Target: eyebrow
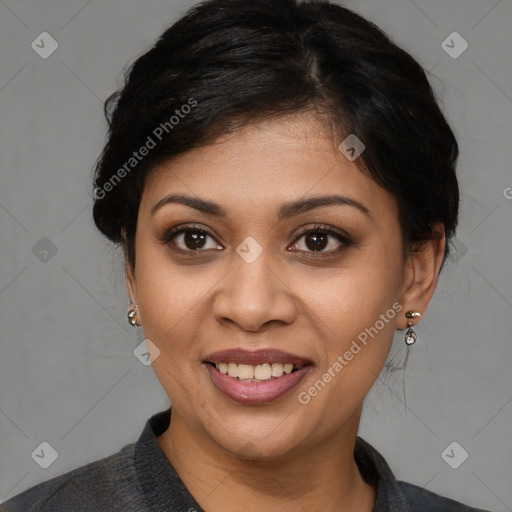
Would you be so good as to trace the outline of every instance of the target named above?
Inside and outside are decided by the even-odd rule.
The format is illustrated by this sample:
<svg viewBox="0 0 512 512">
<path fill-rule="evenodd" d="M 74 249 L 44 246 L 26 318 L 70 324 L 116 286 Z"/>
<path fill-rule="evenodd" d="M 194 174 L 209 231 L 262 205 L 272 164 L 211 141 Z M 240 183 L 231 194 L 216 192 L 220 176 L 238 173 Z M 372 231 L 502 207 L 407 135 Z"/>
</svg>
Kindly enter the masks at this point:
<svg viewBox="0 0 512 512">
<path fill-rule="evenodd" d="M 341 195 L 329 195 L 323 196 L 313 197 L 285 203 L 278 209 L 278 218 L 280 221 L 314 209 L 319 207 L 337 205 L 344 205 L 354 207 L 366 215 L 371 217 L 369 209 L 357 200 Z M 165 205 L 173 203 L 182 204 L 207 214 L 222 218 L 227 216 L 226 211 L 219 205 L 211 201 L 178 194 L 172 194 L 163 198 L 154 205 L 151 209 L 151 215 Z"/>
</svg>

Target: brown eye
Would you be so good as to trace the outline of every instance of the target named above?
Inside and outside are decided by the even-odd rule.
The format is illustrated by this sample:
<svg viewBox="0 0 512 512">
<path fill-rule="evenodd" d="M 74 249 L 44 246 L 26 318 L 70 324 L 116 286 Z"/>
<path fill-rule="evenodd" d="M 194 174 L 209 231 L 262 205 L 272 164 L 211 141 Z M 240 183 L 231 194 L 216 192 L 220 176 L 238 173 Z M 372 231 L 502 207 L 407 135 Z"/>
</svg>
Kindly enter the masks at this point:
<svg viewBox="0 0 512 512">
<path fill-rule="evenodd" d="M 183 237 L 182 240 L 186 248 L 193 250 L 203 248 L 206 242 L 208 235 L 201 233 L 188 231 L 188 232 L 183 233 Z"/>
<path fill-rule="evenodd" d="M 299 251 L 318 253 L 325 253 L 329 254 L 341 251 L 351 245 L 351 241 L 347 236 L 328 227 L 317 226 L 307 229 L 299 233 L 299 237 L 292 247 Z M 337 244 L 331 241 L 333 239 L 338 240 Z M 304 239 L 302 243 L 299 242 L 300 239 Z"/>
<path fill-rule="evenodd" d="M 179 250 L 191 252 L 200 252 L 209 249 L 222 249 L 222 247 L 217 244 L 211 233 L 203 228 L 198 228 L 191 226 L 173 228 L 166 232 L 162 240 L 163 243 L 167 244 L 171 243 L 179 249 Z"/>
<path fill-rule="evenodd" d="M 322 251 L 328 245 L 329 239 L 328 241 L 329 235 L 319 232 L 311 232 L 305 235 L 305 244 L 310 250 L 315 251 Z"/>
</svg>

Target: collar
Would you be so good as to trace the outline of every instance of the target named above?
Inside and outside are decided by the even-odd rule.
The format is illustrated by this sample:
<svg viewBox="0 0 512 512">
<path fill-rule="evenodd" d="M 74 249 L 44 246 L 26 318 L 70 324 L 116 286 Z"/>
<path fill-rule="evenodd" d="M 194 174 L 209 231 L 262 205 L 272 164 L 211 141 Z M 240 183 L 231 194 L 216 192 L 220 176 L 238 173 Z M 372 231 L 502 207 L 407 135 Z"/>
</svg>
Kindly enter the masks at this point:
<svg viewBox="0 0 512 512">
<path fill-rule="evenodd" d="M 188 512 L 192 510 L 196 512 L 204 512 L 185 486 L 155 439 L 169 427 L 171 415 L 171 407 L 154 415 L 147 421 L 143 431 L 135 445 L 135 466 L 141 486 L 152 512 Z M 376 489 L 376 501 L 372 512 L 386 512 L 397 510 L 404 512 L 411 512 L 405 496 L 390 468 L 382 456 L 371 445 L 361 438 L 357 436 L 355 445 L 354 458 L 365 481 L 373 485 Z"/>
</svg>

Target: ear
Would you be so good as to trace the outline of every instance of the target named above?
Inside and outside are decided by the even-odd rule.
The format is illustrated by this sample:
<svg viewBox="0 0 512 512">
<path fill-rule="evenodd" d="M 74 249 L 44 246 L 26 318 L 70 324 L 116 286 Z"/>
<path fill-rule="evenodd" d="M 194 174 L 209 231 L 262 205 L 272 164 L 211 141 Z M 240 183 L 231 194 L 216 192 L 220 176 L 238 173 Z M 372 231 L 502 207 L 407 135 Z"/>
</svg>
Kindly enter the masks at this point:
<svg viewBox="0 0 512 512">
<path fill-rule="evenodd" d="M 403 329 L 407 327 L 407 322 L 411 320 L 405 317 L 405 313 L 410 310 L 416 310 L 423 316 L 433 296 L 444 257 L 445 245 L 445 232 L 443 223 L 437 223 L 434 227 L 435 237 L 417 249 L 411 250 L 407 257 L 404 274 L 404 282 L 402 300 L 400 301 L 403 307 L 403 314 L 401 314 L 397 323 L 397 328 Z"/>
<path fill-rule="evenodd" d="M 137 295 L 137 288 L 134 270 L 130 263 L 127 261 L 125 261 L 125 279 L 127 291 L 131 301 L 135 304 L 139 303 L 138 302 Z"/>
<path fill-rule="evenodd" d="M 124 228 L 121 230 L 121 234 L 123 241 L 123 250 L 125 265 L 125 280 L 127 292 L 131 302 L 137 305 L 137 288 L 135 276 L 135 270 L 130 263 L 128 257 L 126 249 L 126 231 Z"/>
</svg>

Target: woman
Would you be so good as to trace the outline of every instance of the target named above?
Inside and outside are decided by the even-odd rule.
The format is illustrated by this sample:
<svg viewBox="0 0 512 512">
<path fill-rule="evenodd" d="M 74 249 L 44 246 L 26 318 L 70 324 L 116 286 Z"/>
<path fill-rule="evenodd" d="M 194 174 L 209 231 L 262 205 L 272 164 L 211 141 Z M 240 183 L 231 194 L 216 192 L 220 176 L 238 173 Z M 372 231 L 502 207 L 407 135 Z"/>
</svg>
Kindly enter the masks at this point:
<svg viewBox="0 0 512 512">
<path fill-rule="evenodd" d="M 0 510 L 23 511 L 267 511 L 473 511 L 477 510 L 396 479 L 382 456 L 357 435 L 364 399 L 385 364 L 397 328 L 408 346 L 416 341 L 415 327 L 428 307 L 457 222 L 459 198 L 455 168 L 459 149 L 420 65 L 372 24 L 348 10 L 326 1 L 298 3 L 294 0 L 210 0 L 196 6 L 162 35 L 154 47 L 133 64 L 123 89 L 106 102 L 110 136 L 96 170 L 94 220 L 103 235 L 124 248 L 127 288 L 131 303 L 127 321 L 143 329 L 149 360 L 173 407 L 149 419 L 139 440 L 116 453 L 29 489 L 5 503 Z"/>
</svg>

